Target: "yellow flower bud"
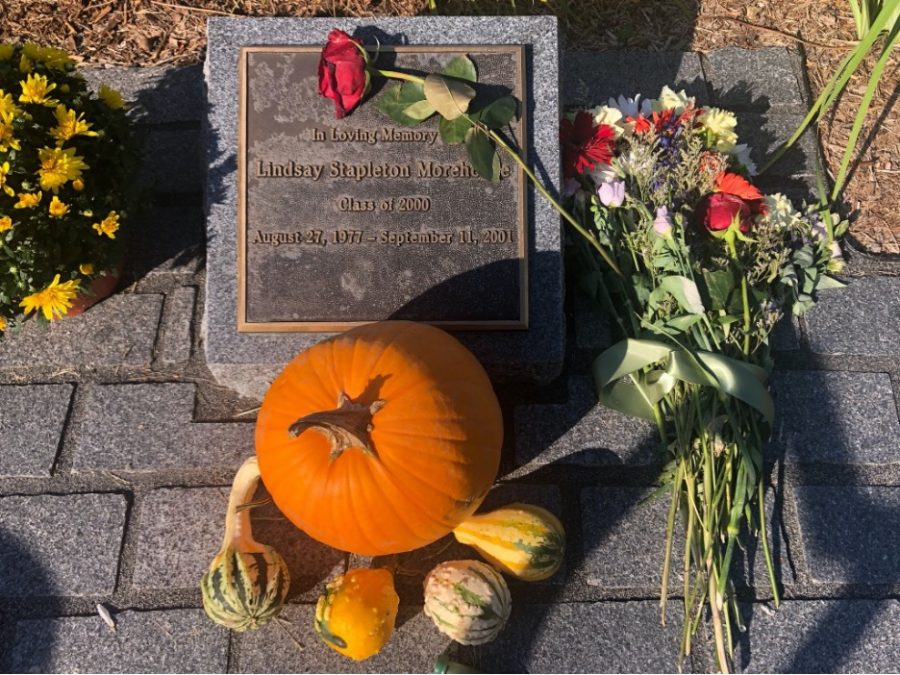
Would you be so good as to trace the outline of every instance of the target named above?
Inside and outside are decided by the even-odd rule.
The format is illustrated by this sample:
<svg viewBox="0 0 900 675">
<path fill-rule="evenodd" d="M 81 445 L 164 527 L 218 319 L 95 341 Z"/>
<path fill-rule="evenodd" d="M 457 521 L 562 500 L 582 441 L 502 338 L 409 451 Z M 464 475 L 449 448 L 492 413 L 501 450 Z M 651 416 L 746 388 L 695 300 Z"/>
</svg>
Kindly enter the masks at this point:
<svg viewBox="0 0 900 675">
<path fill-rule="evenodd" d="M 84 189 L 84 182 L 80 179 L 75 179 L 72 183 L 73 190 L 80 191 Z"/>
</svg>

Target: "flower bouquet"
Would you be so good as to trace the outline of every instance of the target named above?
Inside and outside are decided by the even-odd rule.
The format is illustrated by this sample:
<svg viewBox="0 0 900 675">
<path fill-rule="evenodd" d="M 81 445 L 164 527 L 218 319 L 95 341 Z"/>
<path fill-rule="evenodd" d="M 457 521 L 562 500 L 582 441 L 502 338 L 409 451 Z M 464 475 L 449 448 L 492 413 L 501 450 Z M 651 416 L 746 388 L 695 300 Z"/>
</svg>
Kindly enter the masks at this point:
<svg viewBox="0 0 900 675">
<path fill-rule="evenodd" d="M 114 272 L 122 259 L 121 240 L 116 234 L 127 217 L 127 189 L 136 157 L 130 150 L 130 133 L 120 94 L 104 86 L 94 96 L 64 51 L 27 44 L 23 46 L 0 45 L 0 332 L 33 311 L 48 321 L 67 315 L 75 302 L 99 280 L 106 281 L 105 273 Z"/>
<path fill-rule="evenodd" d="M 827 275 L 840 269 L 842 261 L 836 240 L 848 227 L 833 214 L 815 205 L 796 209 L 783 194 L 764 195 L 751 183 L 755 170 L 745 145 L 738 144 L 735 115 L 716 108 L 701 109 L 686 93 L 664 88 L 657 100 L 621 97 L 591 110 L 580 110 L 563 120 L 561 130 L 567 191 L 583 237 L 579 250 L 587 266 L 584 282 L 590 294 L 606 307 L 621 340 L 597 357 L 593 369 L 600 401 L 609 407 L 656 423 L 668 463 L 660 492 L 671 494 L 664 549 L 661 602 L 664 617 L 671 568 L 676 563 L 684 569 L 684 626 L 680 657 L 690 654 L 692 635 L 708 605 L 713 626 L 718 668 L 728 671 L 734 631 L 742 622 L 730 576 L 733 552 L 743 531 L 759 532 L 776 604 L 779 596 L 765 530 L 763 446 L 769 435 L 775 409 L 765 383 L 772 366 L 768 348 L 772 329 L 785 314 L 800 314 L 813 304 L 817 289 L 841 284 Z M 686 533 L 683 553 L 673 552 L 673 532 L 679 518 Z M 611 267 L 594 254 L 603 248 L 616 262 Z"/>
</svg>

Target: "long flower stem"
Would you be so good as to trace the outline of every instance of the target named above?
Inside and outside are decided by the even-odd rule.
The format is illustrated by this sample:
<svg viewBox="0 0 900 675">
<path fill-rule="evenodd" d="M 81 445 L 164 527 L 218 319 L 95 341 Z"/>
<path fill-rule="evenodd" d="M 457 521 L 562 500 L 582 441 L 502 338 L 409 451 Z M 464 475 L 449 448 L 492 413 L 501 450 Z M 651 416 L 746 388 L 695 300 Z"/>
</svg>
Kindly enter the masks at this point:
<svg viewBox="0 0 900 675">
<path fill-rule="evenodd" d="M 543 185 L 516 151 L 511 147 L 494 131 L 481 125 L 477 126 L 485 133 L 500 147 L 521 167 L 538 191 L 557 211 L 565 220 L 595 248 L 598 253 L 616 274 L 622 277 L 623 273 L 606 249 L 556 200 Z"/>
<path fill-rule="evenodd" d="M 535 188 L 573 228 L 589 242 L 608 265 L 622 278 L 622 272 L 612 257 L 598 241 L 587 232 L 582 226 L 551 194 L 528 166 L 516 150 L 506 143 L 495 131 L 475 122 L 467 117 L 470 122 L 489 137 L 511 157 L 522 169 L 531 181 Z M 403 80 L 420 84 L 424 84 L 426 78 L 399 71 L 383 69 L 368 65 L 369 71 L 387 78 Z"/>
<path fill-rule="evenodd" d="M 366 68 L 372 73 L 377 74 L 389 79 L 396 79 L 403 80 L 419 84 L 424 84 L 425 78 L 404 72 L 382 69 L 370 65 Z"/>
</svg>

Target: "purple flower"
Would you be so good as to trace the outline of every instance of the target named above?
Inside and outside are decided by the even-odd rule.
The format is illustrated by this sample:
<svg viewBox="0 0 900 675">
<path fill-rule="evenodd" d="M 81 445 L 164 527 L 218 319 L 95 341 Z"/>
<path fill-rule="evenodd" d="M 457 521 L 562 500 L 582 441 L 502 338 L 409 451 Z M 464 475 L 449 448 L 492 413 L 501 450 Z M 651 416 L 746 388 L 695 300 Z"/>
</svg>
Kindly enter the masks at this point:
<svg viewBox="0 0 900 675">
<path fill-rule="evenodd" d="M 625 195 L 625 182 L 620 180 L 610 182 L 606 182 L 600 185 L 598 189 L 598 196 L 602 204 L 611 208 L 618 208 L 624 203 Z"/>
<path fill-rule="evenodd" d="M 573 195 L 580 189 L 581 185 L 578 180 L 574 178 L 566 178 L 563 187 L 563 193 L 565 197 L 569 197 Z"/>
<path fill-rule="evenodd" d="M 672 223 L 668 213 L 668 207 L 658 207 L 656 214 L 656 218 L 653 223 L 653 228 L 656 233 L 661 236 L 666 236 L 670 235 L 672 228 Z"/>
</svg>

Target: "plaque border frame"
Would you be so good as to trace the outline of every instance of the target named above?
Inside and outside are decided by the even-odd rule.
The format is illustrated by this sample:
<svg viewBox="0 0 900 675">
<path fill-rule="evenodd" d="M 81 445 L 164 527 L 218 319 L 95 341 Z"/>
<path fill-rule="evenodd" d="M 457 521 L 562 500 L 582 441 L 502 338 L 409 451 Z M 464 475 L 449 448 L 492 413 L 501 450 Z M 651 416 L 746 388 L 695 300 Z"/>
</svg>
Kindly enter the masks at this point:
<svg viewBox="0 0 900 675">
<path fill-rule="evenodd" d="M 319 53 L 323 47 L 304 45 L 245 45 L 239 49 L 238 68 L 237 247 L 237 332 L 242 333 L 296 333 L 337 332 L 372 323 L 379 320 L 343 321 L 286 321 L 252 322 L 246 320 L 247 308 L 246 272 L 247 220 L 247 170 L 246 163 L 247 107 L 247 66 L 249 53 Z M 500 331 L 529 329 L 528 238 L 527 178 L 522 167 L 517 163 L 516 170 L 520 186 L 517 202 L 517 222 L 519 266 L 519 320 L 465 320 L 421 321 L 429 324 L 455 330 Z M 461 44 L 457 45 L 414 45 L 380 46 L 381 51 L 403 53 L 486 53 L 497 52 L 514 54 L 516 63 L 516 79 L 521 95 L 518 99 L 519 117 L 515 126 L 521 147 L 519 155 L 527 164 L 527 115 L 526 46 L 521 44 L 496 45 Z"/>
</svg>

